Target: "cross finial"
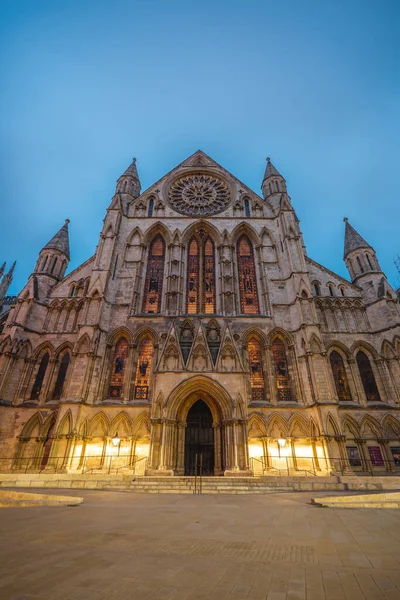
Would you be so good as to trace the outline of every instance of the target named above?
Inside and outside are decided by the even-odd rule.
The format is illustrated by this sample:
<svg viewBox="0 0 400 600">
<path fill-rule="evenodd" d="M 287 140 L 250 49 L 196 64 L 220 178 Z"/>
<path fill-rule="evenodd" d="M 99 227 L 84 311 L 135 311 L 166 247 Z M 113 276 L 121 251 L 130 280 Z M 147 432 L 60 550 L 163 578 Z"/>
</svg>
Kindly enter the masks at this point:
<svg viewBox="0 0 400 600">
<path fill-rule="evenodd" d="M 346 217 L 344 217 L 343 221 L 346 222 L 348 222 L 348 218 Z"/>
</svg>

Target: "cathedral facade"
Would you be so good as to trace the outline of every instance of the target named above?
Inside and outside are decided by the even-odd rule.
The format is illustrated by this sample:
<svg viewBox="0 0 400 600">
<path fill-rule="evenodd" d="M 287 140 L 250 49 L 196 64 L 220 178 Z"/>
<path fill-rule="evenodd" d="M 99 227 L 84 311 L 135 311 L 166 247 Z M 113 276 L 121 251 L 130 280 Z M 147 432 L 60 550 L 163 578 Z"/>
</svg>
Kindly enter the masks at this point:
<svg viewBox="0 0 400 600">
<path fill-rule="evenodd" d="M 298 220 L 283 177 L 267 158 L 261 197 L 200 150 L 142 193 L 135 160 L 118 180 L 115 194 L 108 208 L 95 255 L 65 276 L 70 258 L 68 221 L 40 252 L 32 274 L 10 310 L 0 338 L 0 456 L 3 470 L 114 471 L 129 469 L 147 475 L 192 475 L 200 467 L 208 475 L 235 475 L 396 471 L 400 466 L 400 303 L 381 269 L 374 250 L 346 220 L 344 258 L 351 279 L 347 281 L 307 256 Z"/>
</svg>

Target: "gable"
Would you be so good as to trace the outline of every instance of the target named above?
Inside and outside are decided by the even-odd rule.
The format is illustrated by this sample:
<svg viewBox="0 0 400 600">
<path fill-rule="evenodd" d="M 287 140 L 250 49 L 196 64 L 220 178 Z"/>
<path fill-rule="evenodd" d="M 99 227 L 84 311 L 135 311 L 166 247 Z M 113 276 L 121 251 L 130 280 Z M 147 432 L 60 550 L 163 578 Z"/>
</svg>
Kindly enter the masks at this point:
<svg viewBox="0 0 400 600">
<path fill-rule="evenodd" d="M 233 208 L 236 201 L 243 202 L 246 197 L 254 209 L 261 210 L 263 205 L 270 210 L 264 199 L 201 150 L 198 150 L 149 187 L 132 203 L 129 216 L 136 216 L 135 211 L 143 211 L 140 216 L 144 216 L 144 209 L 147 205 L 150 196 L 157 202 L 164 202 L 166 206 L 165 216 L 187 216 L 192 217 L 225 216 L 233 216 Z"/>
</svg>

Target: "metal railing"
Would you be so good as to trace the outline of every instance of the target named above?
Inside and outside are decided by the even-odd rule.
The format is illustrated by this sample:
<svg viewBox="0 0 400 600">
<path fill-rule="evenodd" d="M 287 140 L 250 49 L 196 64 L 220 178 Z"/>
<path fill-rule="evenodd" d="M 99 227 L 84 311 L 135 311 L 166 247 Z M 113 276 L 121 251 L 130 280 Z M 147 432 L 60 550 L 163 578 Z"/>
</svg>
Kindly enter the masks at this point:
<svg viewBox="0 0 400 600">
<path fill-rule="evenodd" d="M 316 458 L 307 456 L 287 456 L 265 455 L 263 456 L 250 458 L 250 468 L 254 476 L 269 475 L 273 474 L 279 476 L 316 476 L 325 474 L 340 475 L 355 473 L 355 474 L 376 476 L 400 474 L 400 463 L 382 458 L 378 460 L 366 459 L 367 458 L 353 459 L 320 457 Z"/>
<path fill-rule="evenodd" d="M 134 474 L 137 468 L 137 463 L 142 462 L 145 470 L 148 458 L 125 454 L 121 456 L 113 455 L 87 455 L 83 457 L 76 457 L 54 456 L 44 460 L 43 457 L 0 457 L 0 472 L 41 473 L 63 473 L 74 472 L 82 474 L 92 473 L 96 472 L 109 474 L 114 473 L 119 473 L 124 469 Z"/>
<path fill-rule="evenodd" d="M 390 460 L 383 458 L 373 460 L 365 458 L 358 459 L 318 457 L 288 456 L 265 455 L 250 458 L 250 468 L 254 476 L 274 475 L 279 476 L 298 476 L 339 475 L 354 474 L 375 476 L 392 475 L 400 475 L 400 461 Z M 82 457 L 51 456 L 46 459 L 42 457 L 0 457 L 0 472 L 39 473 L 76 473 L 85 474 L 89 473 L 118 474 L 125 470 L 133 475 L 145 474 L 149 457 L 125 454 L 119 455 L 89 455 Z M 202 493 L 203 473 L 202 454 L 197 454 L 195 465 L 195 493 Z"/>
</svg>

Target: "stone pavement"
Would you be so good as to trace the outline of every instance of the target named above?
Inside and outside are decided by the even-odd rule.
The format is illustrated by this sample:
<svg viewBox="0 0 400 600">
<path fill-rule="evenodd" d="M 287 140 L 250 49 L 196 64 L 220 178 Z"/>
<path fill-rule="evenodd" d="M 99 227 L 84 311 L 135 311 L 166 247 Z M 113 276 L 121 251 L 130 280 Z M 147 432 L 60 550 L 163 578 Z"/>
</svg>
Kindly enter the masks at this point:
<svg viewBox="0 0 400 600">
<path fill-rule="evenodd" d="M 400 599 L 400 511 L 385 509 L 323 509 L 310 505 L 310 498 L 325 495 L 314 493 L 280 493 L 261 496 L 219 496 L 138 495 L 127 493 L 96 491 L 79 491 L 85 502 L 79 507 L 6 509 L 0 510 L 1 571 L 0 600 L 162 600 L 323 600 Z"/>
</svg>

